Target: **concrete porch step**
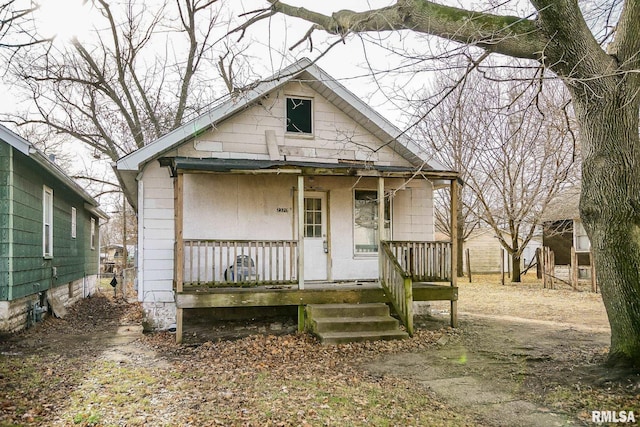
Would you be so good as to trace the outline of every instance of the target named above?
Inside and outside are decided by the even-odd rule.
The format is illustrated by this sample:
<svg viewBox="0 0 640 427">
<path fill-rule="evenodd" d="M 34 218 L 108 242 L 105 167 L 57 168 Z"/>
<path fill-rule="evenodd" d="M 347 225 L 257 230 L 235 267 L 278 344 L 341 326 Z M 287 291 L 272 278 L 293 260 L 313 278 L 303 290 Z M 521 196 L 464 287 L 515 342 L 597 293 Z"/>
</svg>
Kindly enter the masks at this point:
<svg viewBox="0 0 640 427">
<path fill-rule="evenodd" d="M 408 338 L 408 334 L 399 328 L 398 320 L 390 316 L 389 307 L 383 303 L 376 303 L 372 304 L 316 304 L 307 306 L 307 316 L 308 320 L 307 327 L 313 333 L 318 336 L 321 342 L 325 344 L 336 344 L 360 341 L 389 340 Z"/>
</svg>

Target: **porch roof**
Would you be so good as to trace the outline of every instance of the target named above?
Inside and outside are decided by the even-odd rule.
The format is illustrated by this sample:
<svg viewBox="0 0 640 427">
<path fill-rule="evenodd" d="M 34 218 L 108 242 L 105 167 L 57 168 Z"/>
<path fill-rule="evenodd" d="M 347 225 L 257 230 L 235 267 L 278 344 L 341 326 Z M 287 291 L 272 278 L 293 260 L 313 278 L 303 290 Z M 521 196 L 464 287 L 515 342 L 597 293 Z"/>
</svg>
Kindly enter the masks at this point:
<svg viewBox="0 0 640 427">
<path fill-rule="evenodd" d="M 418 173 L 429 179 L 445 179 L 449 180 L 458 178 L 458 173 L 449 171 L 438 171 L 431 169 L 427 164 L 422 167 L 387 166 L 368 163 L 334 162 L 336 163 L 296 161 L 237 159 L 203 158 L 171 157 L 164 157 L 159 159 L 161 166 L 170 167 L 172 176 L 176 175 L 178 171 L 189 173 L 199 172 L 220 173 L 254 174 L 263 173 L 286 173 L 302 175 L 326 175 L 359 176 L 411 177 Z"/>
</svg>

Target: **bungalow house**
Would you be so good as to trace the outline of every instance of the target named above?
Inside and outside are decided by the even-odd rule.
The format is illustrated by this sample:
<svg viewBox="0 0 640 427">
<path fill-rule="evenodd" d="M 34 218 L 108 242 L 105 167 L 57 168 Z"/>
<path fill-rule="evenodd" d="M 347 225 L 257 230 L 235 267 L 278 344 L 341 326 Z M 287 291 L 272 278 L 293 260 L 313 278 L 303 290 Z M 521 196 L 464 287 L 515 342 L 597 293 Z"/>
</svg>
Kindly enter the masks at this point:
<svg viewBox="0 0 640 427">
<path fill-rule="evenodd" d="M 50 309 L 62 316 L 65 307 L 92 293 L 97 282 L 99 259 L 99 220 L 106 218 L 95 200 L 46 156 L 27 141 L 0 124 L 0 236 L 0 332 L 10 332 L 25 328 Z"/>
<path fill-rule="evenodd" d="M 393 303 L 408 331 L 412 332 L 412 301 L 440 299 L 452 301 L 452 320 L 454 324 L 457 292 L 451 257 L 452 243 L 434 241 L 433 191 L 444 186 L 457 186 L 458 174 L 422 157 L 419 147 L 399 130 L 308 59 L 303 59 L 153 142 L 120 159 L 114 167 L 128 198 L 138 212 L 138 293 L 150 327 L 160 329 L 176 325 L 178 342 L 181 338 L 183 310 L 208 307 L 275 306 L 298 306 L 300 328 L 316 304 L 341 303 Z"/>
</svg>

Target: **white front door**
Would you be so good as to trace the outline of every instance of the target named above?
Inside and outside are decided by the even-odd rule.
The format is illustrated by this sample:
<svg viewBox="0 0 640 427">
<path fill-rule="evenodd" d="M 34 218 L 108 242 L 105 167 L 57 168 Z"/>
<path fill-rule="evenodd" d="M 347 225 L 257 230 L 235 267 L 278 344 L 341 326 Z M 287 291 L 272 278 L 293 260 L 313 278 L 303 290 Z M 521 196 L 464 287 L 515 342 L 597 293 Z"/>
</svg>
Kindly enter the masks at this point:
<svg viewBox="0 0 640 427">
<path fill-rule="evenodd" d="M 305 192 L 304 205 L 304 276 L 305 280 L 314 280 L 318 281 L 327 280 L 328 277 L 327 272 L 328 246 L 326 220 L 327 218 L 326 193 L 320 192 Z"/>
</svg>

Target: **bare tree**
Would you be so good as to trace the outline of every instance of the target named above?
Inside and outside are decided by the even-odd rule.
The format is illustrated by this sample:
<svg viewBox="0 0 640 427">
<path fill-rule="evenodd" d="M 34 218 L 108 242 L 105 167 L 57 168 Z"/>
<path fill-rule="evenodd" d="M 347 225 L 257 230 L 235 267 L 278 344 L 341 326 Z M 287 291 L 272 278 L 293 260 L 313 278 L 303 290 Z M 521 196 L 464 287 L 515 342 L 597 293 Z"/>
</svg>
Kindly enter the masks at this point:
<svg viewBox="0 0 640 427">
<path fill-rule="evenodd" d="M 540 91 L 538 87 L 528 84 L 529 78 L 521 71 L 516 74 L 525 83 L 515 83 L 513 78 L 500 84 L 489 85 L 477 75 L 465 73 L 461 79 L 451 79 L 452 94 L 440 102 L 418 126 L 433 155 L 449 167 L 461 172 L 467 194 L 462 197 L 464 208 L 461 222 L 467 222 L 463 235 L 467 236 L 482 221 L 491 227 L 500 243 L 510 256 L 514 282 L 520 282 L 522 252 L 541 225 L 542 213 L 561 187 L 575 180 L 575 142 L 567 126 L 566 112 L 562 108 L 562 89 Z"/>
<path fill-rule="evenodd" d="M 343 40 L 351 34 L 407 31 L 414 34 L 433 35 L 456 43 L 472 56 L 477 56 L 477 50 L 466 50 L 463 46 L 473 46 L 483 51 L 532 61 L 553 72 L 563 81 L 571 96 L 580 132 L 582 155 L 582 189 L 580 207 L 581 217 L 591 241 L 604 303 L 608 314 L 612 335 L 608 363 L 640 366 L 640 240 L 636 237 L 640 232 L 640 137 L 638 130 L 640 103 L 640 14 L 640 3 L 627 0 L 610 0 L 603 3 L 578 2 L 574 0 L 530 0 L 529 9 L 512 5 L 513 12 L 504 13 L 506 2 L 497 7 L 487 1 L 485 10 L 461 9 L 424 0 L 399 0 L 390 6 L 358 12 L 344 10 L 327 15 L 292 6 L 277 0 L 269 0 L 270 6 L 255 15 L 251 21 L 281 13 L 306 20 L 314 24 L 304 37 L 309 40 L 315 30 L 322 30 Z M 423 59 L 430 55 L 429 46 L 425 43 Z"/>
<path fill-rule="evenodd" d="M 12 54 L 22 48 L 49 41 L 48 39 L 37 37 L 36 31 L 32 26 L 32 14 L 38 7 L 35 3 L 30 1 L 6 0 L 0 2 L 0 48 L 8 50 Z"/>
<path fill-rule="evenodd" d="M 468 73 L 466 70 L 460 77 L 454 72 L 448 72 L 440 75 L 433 84 L 432 92 L 439 93 L 447 90 L 451 95 L 444 98 L 429 96 L 414 101 L 418 116 L 409 120 L 416 123 L 415 129 L 416 139 L 424 144 L 429 155 L 451 170 L 459 171 L 461 180 L 466 183 L 470 172 L 466 167 L 475 161 L 476 141 L 483 141 L 482 128 L 475 119 L 474 105 L 470 102 L 463 102 Z M 457 220 L 458 251 L 457 255 L 458 275 L 463 276 L 463 243 L 480 224 L 482 219 L 483 206 L 471 187 L 460 184 L 458 198 L 462 202 L 458 205 Z M 451 196 L 448 189 L 434 193 L 436 228 L 451 237 L 451 220 L 448 206 Z"/>
<path fill-rule="evenodd" d="M 199 71 L 213 59 L 213 30 L 218 24 L 218 0 L 179 0 L 151 5 L 144 2 L 132 0 L 117 5 L 105 0 L 93 0 L 93 6 L 101 21 L 95 23 L 95 34 L 85 40 L 73 39 L 70 44 L 58 43 L 43 51 L 31 53 L 30 57 L 14 65 L 13 70 L 30 94 L 35 113 L 12 115 L 9 119 L 18 125 L 33 124 L 44 125 L 85 144 L 93 149 L 96 156 L 103 155 L 114 161 L 179 126 L 187 115 L 209 104 L 214 97 L 210 85 L 205 84 L 206 76 L 199 77 Z"/>
</svg>

